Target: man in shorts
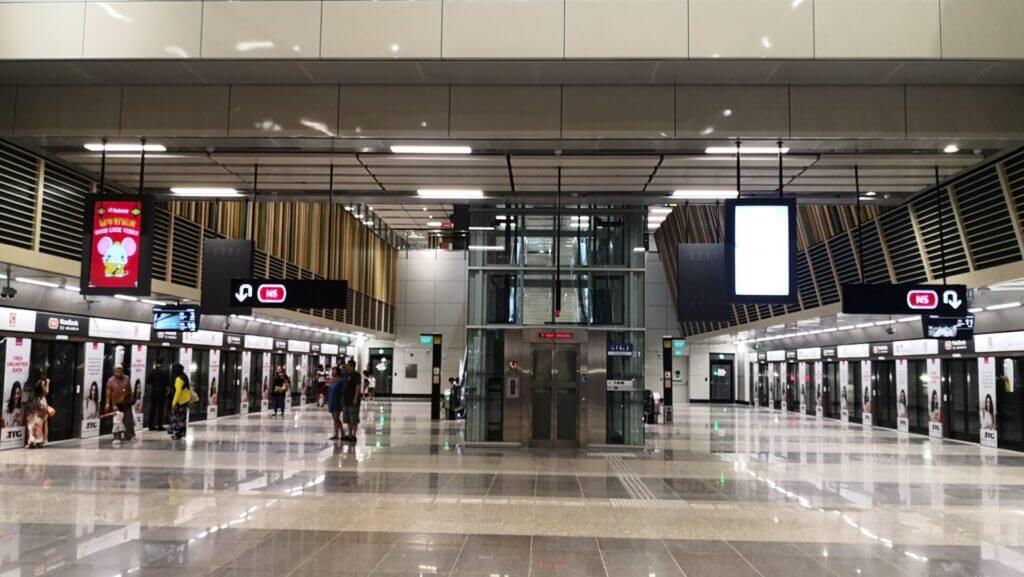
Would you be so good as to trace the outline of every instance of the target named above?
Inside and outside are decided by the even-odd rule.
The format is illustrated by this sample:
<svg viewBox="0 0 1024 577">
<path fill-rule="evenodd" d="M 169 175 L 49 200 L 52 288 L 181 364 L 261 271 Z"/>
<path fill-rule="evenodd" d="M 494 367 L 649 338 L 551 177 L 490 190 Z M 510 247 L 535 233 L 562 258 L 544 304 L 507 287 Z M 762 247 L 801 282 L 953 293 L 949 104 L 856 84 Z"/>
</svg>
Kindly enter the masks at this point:
<svg viewBox="0 0 1024 577">
<path fill-rule="evenodd" d="M 355 442 L 360 418 L 359 414 L 362 380 L 354 360 L 349 360 L 346 366 L 347 372 L 342 392 L 342 421 L 347 426 L 348 434 L 341 439 L 350 442 Z"/>
</svg>

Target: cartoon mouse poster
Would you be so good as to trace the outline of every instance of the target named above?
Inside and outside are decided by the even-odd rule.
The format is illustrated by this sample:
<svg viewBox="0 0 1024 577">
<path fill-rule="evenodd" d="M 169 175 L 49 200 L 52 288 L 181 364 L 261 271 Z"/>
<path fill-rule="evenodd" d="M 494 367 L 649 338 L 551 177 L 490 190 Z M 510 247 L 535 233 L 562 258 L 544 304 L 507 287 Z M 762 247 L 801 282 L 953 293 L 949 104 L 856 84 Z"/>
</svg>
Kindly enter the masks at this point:
<svg viewBox="0 0 1024 577">
<path fill-rule="evenodd" d="M 95 205 L 91 241 L 92 250 L 89 257 L 90 271 L 89 286 L 93 288 L 117 288 L 132 289 L 138 287 L 140 276 L 141 235 L 142 223 L 142 203 L 134 200 L 96 200 Z"/>
</svg>

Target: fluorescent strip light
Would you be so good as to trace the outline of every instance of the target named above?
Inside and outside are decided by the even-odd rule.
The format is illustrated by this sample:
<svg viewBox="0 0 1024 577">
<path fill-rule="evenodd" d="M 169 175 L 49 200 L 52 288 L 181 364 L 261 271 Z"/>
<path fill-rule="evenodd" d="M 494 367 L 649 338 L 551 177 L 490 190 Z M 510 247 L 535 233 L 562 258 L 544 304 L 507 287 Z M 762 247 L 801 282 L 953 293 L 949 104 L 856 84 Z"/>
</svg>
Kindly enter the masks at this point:
<svg viewBox="0 0 1024 577">
<path fill-rule="evenodd" d="M 391 152 L 397 154 L 457 154 L 466 155 L 472 153 L 472 148 L 468 146 L 450 145 L 392 145 L 390 148 Z"/>
<path fill-rule="evenodd" d="M 665 207 L 653 206 L 648 208 L 651 214 L 670 214 L 674 208 L 670 207 Z"/>
<path fill-rule="evenodd" d="M 829 333 L 836 332 L 838 329 L 834 327 L 830 327 L 830 328 L 823 329 L 822 333 Z"/>
<path fill-rule="evenodd" d="M 416 192 L 420 197 L 436 199 L 470 199 L 483 198 L 483 191 L 478 189 L 420 189 Z"/>
<path fill-rule="evenodd" d="M 1007 309 L 1019 307 L 1021 306 L 1021 302 L 1014 302 L 1010 303 L 1005 303 L 993 305 L 985 307 L 985 311 L 991 311 Z"/>
<path fill-rule="evenodd" d="M 114 294 L 114 298 L 126 301 L 135 302 L 137 302 L 139 299 L 135 297 L 126 295 L 118 294 Z"/>
<path fill-rule="evenodd" d="M 429 227 L 441 227 L 442 223 L 439 221 L 429 221 L 425 224 Z"/>
<path fill-rule="evenodd" d="M 67 285 L 63 287 L 63 288 L 69 292 L 80 293 L 80 288 L 76 286 Z"/>
<path fill-rule="evenodd" d="M 205 187 L 172 187 L 170 190 L 175 196 L 208 198 L 211 197 L 234 197 L 242 195 L 237 189 L 231 188 Z"/>
<path fill-rule="evenodd" d="M 501 251 L 506 249 L 502 246 L 482 245 L 469 245 L 467 248 L 472 251 Z"/>
<path fill-rule="evenodd" d="M 634 253 L 642 253 L 646 251 L 647 250 L 643 247 L 634 247 L 633 250 Z"/>
<path fill-rule="evenodd" d="M 984 309 L 980 307 L 976 307 L 972 308 L 969 308 L 968 311 L 970 313 L 975 313 L 982 312 Z"/>
<path fill-rule="evenodd" d="M 897 322 L 902 323 L 906 323 L 915 321 L 920 319 L 920 317 L 912 316 L 908 317 L 906 317 L 898 319 L 897 318 Z"/>
<path fill-rule="evenodd" d="M 18 282 L 51 288 L 60 288 L 60 285 L 57 283 L 24 277 L 16 277 L 14 280 Z"/>
<path fill-rule="evenodd" d="M 648 224 L 648 229 L 651 230 L 655 230 L 661 227 L 661 222 L 652 222 Z"/>
<path fill-rule="evenodd" d="M 148 299 L 141 299 L 141 302 L 152 305 L 157 306 L 167 306 L 168 303 L 161 301 L 154 300 Z"/>
<path fill-rule="evenodd" d="M 738 197 L 738 192 L 735 190 L 677 190 L 672 193 L 672 198 L 683 199 L 733 199 Z"/>
<path fill-rule="evenodd" d="M 740 155 L 753 154 L 766 155 L 779 153 L 779 147 L 763 146 L 740 146 Z M 706 154 L 719 155 L 736 155 L 736 146 L 708 146 L 705 151 Z M 782 154 L 787 154 L 789 151 L 789 147 L 781 147 Z"/>
<path fill-rule="evenodd" d="M 470 226 L 469 229 L 471 231 L 493 231 L 495 227 L 489 226 Z"/>
<path fill-rule="evenodd" d="M 164 152 L 167 150 L 165 146 L 160 144 L 151 144 L 117 143 L 108 143 L 105 145 L 102 143 L 86 143 L 84 146 L 85 149 L 93 152 L 100 152 L 105 150 L 108 152 L 140 152 L 144 150 L 147 152 Z"/>
<path fill-rule="evenodd" d="M 897 322 L 894 320 L 888 319 L 890 320 L 886 320 L 875 322 L 876 326 L 882 326 L 894 324 Z"/>
<path fill-rule="evenodd" d="M 869 322 L 865 323 L 862 323 L 855 325 L 855 328 L 860 329 L 873 327 L 877 324 L 873 322 Z"/>
</svg>

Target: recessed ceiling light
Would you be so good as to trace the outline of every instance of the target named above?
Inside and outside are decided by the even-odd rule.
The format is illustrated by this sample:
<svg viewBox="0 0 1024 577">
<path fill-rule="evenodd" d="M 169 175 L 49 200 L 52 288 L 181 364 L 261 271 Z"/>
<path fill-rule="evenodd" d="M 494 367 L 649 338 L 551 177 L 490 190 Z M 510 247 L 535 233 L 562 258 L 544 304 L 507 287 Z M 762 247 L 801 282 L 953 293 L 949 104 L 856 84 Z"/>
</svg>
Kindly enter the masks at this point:
<svg viewBox="0 0 1024 577">
<path fill-rule="evenodd" d="M 114 298 L 121 300 L 133 302 L 135 302 L 139 300 L 138 298 L 132 296 L 119 294 L 114 294 Z"/>
<path fill-rule="evenodd" d="M 472 153 L 472 148 L 468 146 L 442 145 L 391 145 L 390 149 L 392 153 L 401 154 L 457 154 L 464 155 Z"/>
<path fill-rule="evenodd" d="M 470 199 L 483 198 L 483 191 L 478 189 L 421 189 L 416 192 L 420 197 L 438 199 Z"/>
<path fill-rule="evenodd" d="M 174 187 L 170 189 L 173 194 L 177 196 L 199 198 L 212 198 L 235 197 L 242 195 L 238 190 L 233 188 L 211 187 Z"/>
<path fill-rule="evenodd" d="M 774 154 L 778 154 L 780 150 L 779 147 L 763 146 L 740 146 L 740 154 L 744 155 L 751 154 L 765 155 Z M 708 146 L 705 151 L 706 154 L 717 155 L 735 155 L 737 151 L 736 146 Z M 791 150 L 787 147 L 781 147 L 782 154 L 786 154 Z"/>
<path fill-rule="evenodd" d="M 150 299 L 141 299 L 141 302 L 152 305 L 157 306 L 167 306 L 168 303 L 161 301 L 154 300 Z"/>
<path fill-rule="evenodd" d="M 18 282 L 51 288 L 59 288 L 60 285 L 57 283 L 26 277 L 16 277 L 14 280 Z"/>
<path fill-rule="evenodd" d="M 984 310 L 988 311 L 992 311 L 1012 308 L 1021 307 L 1021 302 L 1011 302 L 1009 303 L 1005 303 L 987 306 Z"/>
<path fill-rule="evenodd" d="M 950 143 L 943 148 L 943 152 L 950 154 L 956 153 L 960 150 L 958 145 L 954 143 Z"/>
<path fill-rule="evenodd" d="M 878 192 L 874 191 L 868 191 L 864 194 L 867 196 L 876 196 Z"/>
<path fill-rule="evenodd" d="M 144 150 L 147 152 L 166 152 L 166 146 L 159 144 L 145 144 L 145 145 L 134 143 L 108 143 L 105 145 L 102 143 L 85 143 L 84 148 L 89 151 L 98 152 L 106 150 L 108 152 L 140 152 Z"/>
<path fill-rule="evenodd" d="M 469 229 L 471 231 L 492 231 L 495 229 L 491 226 L 470 226 Z"/>
<path fill-rule="evenodd" d="M 648 211 L 652 214 L 668 214 L 672 212 L 673 208 L 668 207 L 651 206 Z"/>
<path fill-rule="evenodd" d="M 738 192 L 735 190 L 677 190 L 672 193 L 672 198 L 685 199 L 733 199 L 738 197 Z"/>
<path fill-rule="evenodd" d="M 430 221 L 425 224 L 429 227 L 441 227 L 442 223 L 438 221 Z"/>
</svg>

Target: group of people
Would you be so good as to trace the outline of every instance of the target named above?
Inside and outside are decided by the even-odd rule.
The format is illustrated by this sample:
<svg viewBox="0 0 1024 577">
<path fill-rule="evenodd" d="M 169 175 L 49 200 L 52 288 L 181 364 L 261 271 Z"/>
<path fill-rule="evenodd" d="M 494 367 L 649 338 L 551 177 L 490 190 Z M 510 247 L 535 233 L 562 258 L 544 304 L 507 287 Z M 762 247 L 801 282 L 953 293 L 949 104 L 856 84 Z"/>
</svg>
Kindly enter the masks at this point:
<svg viewBox="0 0 1024 577">
<path fill-rule="evenodd" d="M 357 371 L 355 360 L 350 360 L 339 367 L 333 367 L 330 372 L 330 381 L 327 385 L 326 396 L 327 408 L 332 417 L 333 427 L 333 434 L 328 440 L 340 440 L 348 442 L 355 442 L 360 420 L 360 406 L 363 395 L 364 378 L 373 379 L 367 370 L 362 375 Z M 367 382 L 367 388 L 370 392 L 367 396 L 372 399 L 372 389 Z"/>
</svg>

